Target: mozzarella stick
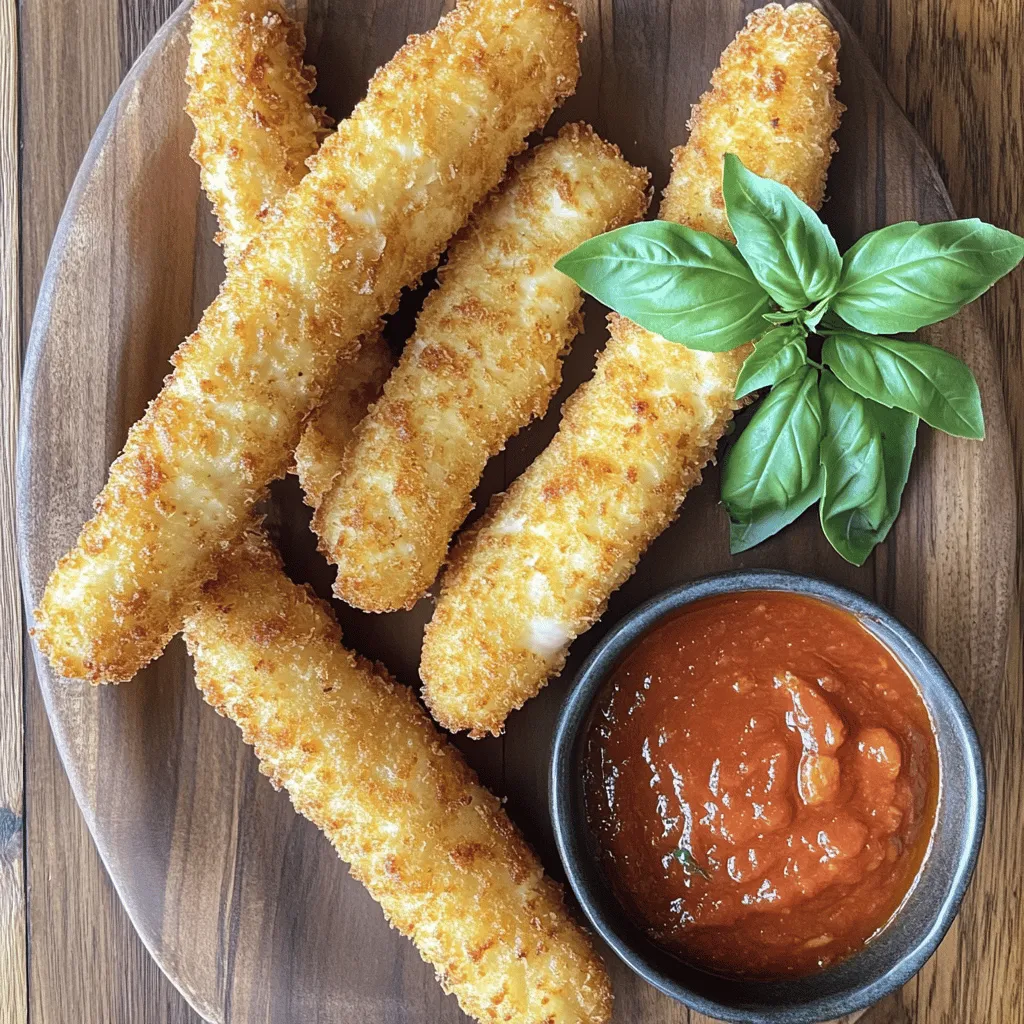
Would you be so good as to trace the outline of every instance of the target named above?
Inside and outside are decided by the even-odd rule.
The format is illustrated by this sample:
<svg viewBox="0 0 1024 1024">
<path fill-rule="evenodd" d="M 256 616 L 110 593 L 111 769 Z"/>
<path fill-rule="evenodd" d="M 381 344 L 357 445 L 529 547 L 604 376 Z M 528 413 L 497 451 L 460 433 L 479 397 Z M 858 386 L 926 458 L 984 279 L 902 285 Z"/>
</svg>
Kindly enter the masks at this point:
<svg viewBox="0 0 1024 1024">
<path fill-rule="evenodd" d="M 611 594 L 630 576 L 645 548 L 673 521 L 688 490 L 697 484 L 738 404 L 734 398 L 736 376 L 750 346 L 722 354 L 703 353 L 670 343 L 620 317 L 611 316 L 611 337 L 591 380 L 567 402 L 559 432 L 548 447 L 454 550 L 437 608 L 425 636 L 421 666 L 425 701 L 441 725 L 477 736 L 501 732 L 506 718 L 563 668 L 570 642 L 599 619 Z M 822 14 L 805 3 L 784 10 L 775 4 L 755 13 L 724 53 L 709 90 L 693 110 L 689 143 L 677 151 L 660 216 L 731 239 L 720 188 L 724 153 L 734 152 L 753 170 L 787 184 L 808 203 L 819 207 L 841 108 L 834 96 L 838 37 Z"/>
<path fill-rule="evenodd" d="M 576 284 L 553 268 L 557 258 L 592 236 L 641 217 L 646 209 L 648 174 L 624 162 L 617 148 L 602 141 L 588 126 L 573 124 L 531 152 L 512 173 L 500 192 L 484 202 L 451 248 L 437 288 L 426 301 L 400 363 L 385 385 L 383 396 L 359 426 L 341 472 L 312 520 L 323 552 L 339 569 L 334 593 L 360 609 L 379 612 L 411 607 L 426 591 L 442 565 L 452 535 L 472 508 L 471 497 L 488 459 L 503 448 L 507 439 L 545 410 L 561 379 L 561 361 L 582 325 L 582 295 Z"/>
<path fill-rule="evenodd" d="M 229 266 L 226 281 L 192 337 L 179 348 L 163 390 L 132 430 L 75 548 L 58 563 L 36 613 L 36 641 L 60 674 L 100 682 L 125 680 L 162 651 L 213 569 L 210 556 L 227 548 L 272 480 L 287 470 L 305 418 L 333 382 L 339 360 L 354 353 L 359 336 L 371 331 L 405 288 L 429 268 L 478 200 L 499 182 L 508 159 L 574 87 L 578 74 L 579 23 L 561 0 L 464 0 L 433 32 L 411 39 L 371 81 L 367 96 L 311 161 L 310 171 L 282 202 L 280 211 Z"/>
<path fill-rule="evenodd" d="M 315 153 L 326 130 L 325 112 L 308 100 L 316 82 L 315 70 L 303 62 L 305 43 L 303 26 L 292 20 L 277 0 L 195 0 L 191 10 L 190 51 L 186 78 L 190 89 L 186 109 L 197 130 L 191 154 L 200 167 L 201 182 L 222 228 L 216 240 L 223 245 L 228 259 L 233 259 L 261 229 L 266 218 L 306 173 L 306 160 Z"/>
<path fill-rule="evenodd" d="M 445 991 L 455 993 L 464 1011 L 479 1020 L 547 1024 L 597 1024 L 610 1018 L 611 992 L 607 975 L 586 934 L 568 915 L 559 890 L 496 800 L 479 782 L 458 751 L 443 739 L 409 689 L 394 682 L 384 669 L 344 649 L 339 628 L 327 605 L 285 576 L 279 558 L 261 534 L 247 532 L 215 581 L 205 585 L 197 610 L 186 620 L 184 634 L 196 667 L 196 681 L 208 702 L 238 724 L 275 787 L 285 787 L 296 809 L 321 829 L 400 932 L 412 939 L 424 960 L 432 964 Z"/>
</svg>

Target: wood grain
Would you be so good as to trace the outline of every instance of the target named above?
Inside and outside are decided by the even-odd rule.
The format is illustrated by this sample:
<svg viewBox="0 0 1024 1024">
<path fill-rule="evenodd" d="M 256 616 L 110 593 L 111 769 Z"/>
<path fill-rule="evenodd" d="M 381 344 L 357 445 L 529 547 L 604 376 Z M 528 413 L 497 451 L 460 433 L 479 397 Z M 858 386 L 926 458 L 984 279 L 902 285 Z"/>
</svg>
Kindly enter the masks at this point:
<svg viewBox="0 0 1024 1024">
<path fill-rule="evenodd" d="M 0 1024 L 15 1024 L 26 1019 L 28 1002 L 24 841 L 24 797 L 22 713 L 22 621 L 18 580 L 13 572 L 0 571 L 0 790 L 0 983 L 6 996 L 0 1004 Z M 1 0 L 0 5 L 0 383 L 18 380 L 20 359 L 18 256 L 18 189 L 17 28 L 14 0 Z M 14 387 L 0 386 L 0 567 L 15 565 L 14 466 L 18 395 Z"/>
<path fill-rule="evenodd" d="M 33 932 L 33 1020 L 162 1021 L 197 1020 L 154 970 L 112 896 L 55 757 L 33 684 L 28 690 L 29 852 Z M 74 0 L 27 0 L 22 11 L 23 64 L 27 69 L 22 108 L 61 130 L 25 134 L 25 220 L 23 293 L 30 302 L 63 197 L 105 100 L 128 62 L 170 6 L 130 0 L 82 5 Z M 972 176 L 965 188 L 992 188 L 989 163 L 1020 167 L 1020 84 L 1002 78 L 1021 38 L 1007 3 L 972 5 L 850 3 L 860 30 L 874 39 L 896 39 L 890 50 L 916 71 L 890 71 L 890 84 L 903 73 L 917 85 L 908 105 L 942 125 L 931 141 L 946 145 Z M 969 934 L 955 933 L 921 981 L 870 1014 L 873 1020 L 1010 1021 L 1020 1003 L 1021 953 L 1011 943 L 1015 919 L 1020 933 L 1020 657 L 1001 691 L 994 685 L 986 713 L 990 719 L 989 764 L 999 771 L 999 822 L 991 817 L 981 874 L 994 880 L 1008 870 L 1002 886 L 979 899 Z M 594 61 L 609 53 L 613 38 L 641 34 L 629 17 L 641 9 L 643 33 L 653 39 L 684 30 L 654 4 L 595 4 L 588 45 Z M 607 113 L 626 96 L 653 121 L 666 116 L 679 137 L 688 97 L 666 96 L 664 87 L 647 96 L 625 75 L 599 84 L 592 72 L 584 81 L 584 98 Z M 234 860 L 238 898 L 255 896 L 245 865 L 262 851 L 245 848 L 250 829 L 283 829 L 285 844 L 318 842 L 280 800 L 234 831 L 228 861 Z M 392 51 L 406 31 L 401 17 L 386 5 L 371 6 L 347 24 L 338 52 L 357 66 L 385 59 L 367 38 L 379 34 Z M 227 792 L 240 805 L 253 796 L 260 811 L 265 809 L 249 759 L 234 760 L 237 737 L 228 729 L 218 738 L 230 756 L 190 799 L 224 802 Z M 1005 330 L 1004 381 L 1021 464 L 1022 383 L 1018 303 L 999 306 L 1004 289 L 995 296 L 998 329 Z M 518 757 L 512 741 L 496 754 L 498 784 L 519 795 L 540 784 L 536 766 Z M 622 1008 L 629 1019 L 683 1020 L 687 1016 L 641 991 Z M 338 18 L 337 5 L 311 3 L 311 38 L 320 43 Z M 901 593 L 899 557 L 878 568 L 875 581 L 888 604 Z M 119 729 L 122 739 L 163 707 L 163 693 L 144 700 Z M 340 104 L 350 102 L 356 88 L 346 74 L 333 74 L 323 89 Z M 414 965 L 399 972 L 420 998 L 439 998 Z M 263 1019 L 257 998 L 235 999 L 233 1020 Z M 1000 181 L 1005 201 L 1019 219 L 1019 186 L 1007 173 Z M 960 643 L 956 625 L 948 616 L 929 623 L 927 632 L 948 628 L 951 645 Z M 408 17 L 436 18 L 437 4 L 409 5 Z M 1020 221 L 964 204 L 961 212 L 988 215 L 1020 230 Z M 987 974 L 975 981 L 976 947 L 989 951 Z M 998 123 L 977 114 L 981 102 L 1002 105 Z M 972 94 L 971 67 L 988 82 L 989 94 Z M 423 1003 L 423 1020 L 445 1020 L 439 1005 Z M 378 928 L 380 919 L 372 905 L 356 927 Z M 67 971 L 68 962 L 108 965 L 95 971 Z M 529 796 L 516 795 L 512 812 L 522 820 Z M 515 456 L 510 456 L 497 481 L 519 470 Z M 932 81 L 942 105 L 940 117 L 930 107 Z M 692 57 L 710 67 L 718 50 Z M 54 74 L 54 54 L 62 55 L 64 74 Z M 922 23 L 926 15 L 944 27 L 929 31 Z M 946 559 L 939 571 L 956 573 L 955 560 Z M 300 858 L 307 881 L 315 865 Z M 627 133 L 612 128 L 609 134 L 625 143 Z M 60 887 L 47 892 L 48 879 L 60 879 Z M 192 894 L 183 889 L 176 896 L 187 904 Z M 707 17 L 719 12 L 718 5 L 708 4 Z M 1001 924 L 986 928 L 995 913 Z M 995 720 L 996 699 L 1004 704 Z"/>
</svg>

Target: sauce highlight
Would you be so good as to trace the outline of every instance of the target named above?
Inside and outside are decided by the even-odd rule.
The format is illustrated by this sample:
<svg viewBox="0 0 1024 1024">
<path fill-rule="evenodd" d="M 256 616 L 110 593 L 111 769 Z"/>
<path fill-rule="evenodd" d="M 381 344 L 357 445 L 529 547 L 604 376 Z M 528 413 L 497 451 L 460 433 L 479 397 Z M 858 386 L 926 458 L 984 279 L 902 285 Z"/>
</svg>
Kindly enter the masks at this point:
<svg viewBox="0 0 1024 1024">
<path fill-rule="evenodd" d="M 770 979 L 811 974 L 851 954 L 889 921 L 913 884 L 929 843 L 938 791 L 938 758 L 930 718 L 912 680 L 890 651 L 850 614 L 812 598 L 771 590 L 717 596 L 685 607 L 643 636 L 626 654 L 599 695 L 586 743 L 584 781 L 588 822 L 609 881 L 625 909 L 656 943 L 688 962 L 725 976 Z"/>
</svg>

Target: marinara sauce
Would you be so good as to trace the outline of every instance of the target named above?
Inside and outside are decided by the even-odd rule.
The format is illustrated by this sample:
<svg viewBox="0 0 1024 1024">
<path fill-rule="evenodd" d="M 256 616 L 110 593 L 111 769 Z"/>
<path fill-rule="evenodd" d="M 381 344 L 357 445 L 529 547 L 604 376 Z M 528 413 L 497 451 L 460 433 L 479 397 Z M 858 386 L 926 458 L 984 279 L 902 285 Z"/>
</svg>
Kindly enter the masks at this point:
<svg viewBox="0 0 1024 1024">
<path fill-rule="evenodd" d="M 656 943 L 685 960 L 722 976 L 767 979 L 804 975 L 826 967 L 864 945 L 895 913 L 915 879 L 930 839 L 938 791 L 938 759 L 930 718 L 912 680 L 890 651 L 851 615 L 817 600 L 785 592 L 749 591 L 697 601 L 658 624 L 626 653 L 599 696 L 587 739 L 584 778 L 588 823 L 600 849 L 604 870 L 620 902 Z"/>
</svg>

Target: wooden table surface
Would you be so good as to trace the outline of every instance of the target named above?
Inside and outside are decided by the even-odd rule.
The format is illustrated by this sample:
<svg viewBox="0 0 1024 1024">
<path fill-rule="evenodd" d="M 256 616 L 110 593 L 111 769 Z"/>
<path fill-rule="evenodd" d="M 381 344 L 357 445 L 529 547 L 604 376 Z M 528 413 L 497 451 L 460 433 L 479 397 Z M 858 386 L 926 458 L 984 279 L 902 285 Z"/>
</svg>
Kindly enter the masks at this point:
<svg viewBox="0 0 1024 1024">
<path fill-rule="evenodd" d="M 25 643 L 17 585 L 13 531 L 13 471 L 18 369 L 49 247 L 65 200 L 89 140 L 119 80 L 178 0 L 0 0 L 0 1024 L 28 1021 L 50 1024 L 181 1024 L 200 1020 L 150 960 L 116 897 L 89 837 L 56 753 L 35 681 L 21 663 Z M 960 216 L 976 215 L 1024 234 L 1024 3 L 1009 0 L 835 0 L 867 45 L 891 91 L 934 152 Z M 982 857 L 993 858 L 1017 881 L 1008 886 L 1009 905 L 991 908 L 992 934 L 971 936 L 970 962 L 960 964 L 953 999 L 936 1006 L 926 985 L 911 986 L 867 1013 L 866 1021 L 941 1024 L 1020 1024 L 1024 987 L 1024 832 L 988 836 Z M 1018 273 L 983 299 L 985 313 L 998 340 L 1005 400 L 1013 443 L 1019 531 L 1024 529 L 1024 275 Z M 989 751 L 989 764 L 1010 774 L 1013 781 L 1000 789 L 1002 820 L 1019 823 L 1024 815 L 1024 757 L 1020 734 L 1007 731 Z M 1024 692 L 1021 644 L 1024 622 L 1018 600 L 1013 612 L 1008 667 L 1017 706 L 1006 713 L 1018 721 Z M 1016 577 L 1023 579 L 1018 532 Z"/>
</svg>

